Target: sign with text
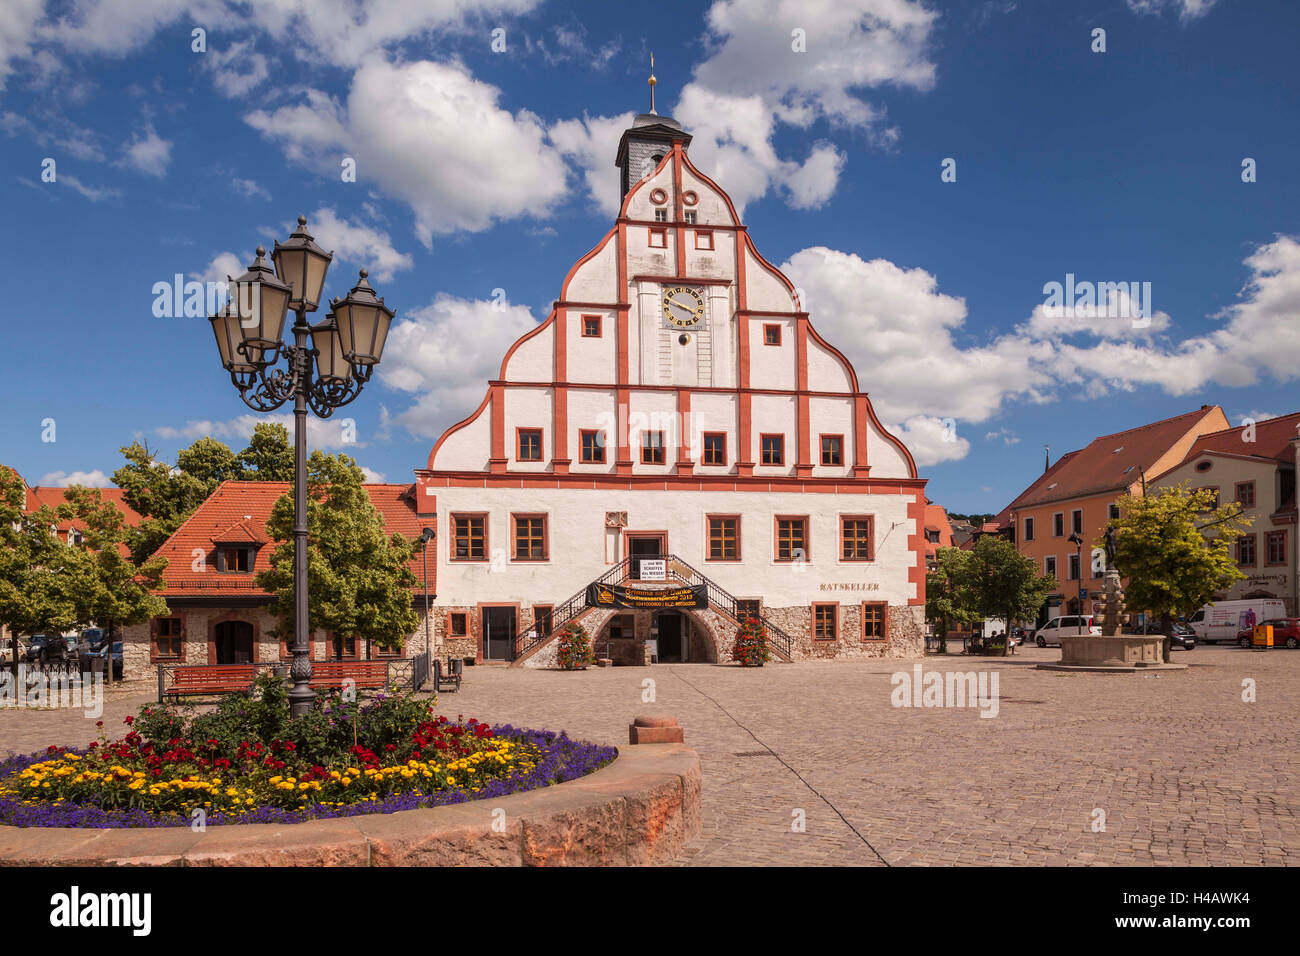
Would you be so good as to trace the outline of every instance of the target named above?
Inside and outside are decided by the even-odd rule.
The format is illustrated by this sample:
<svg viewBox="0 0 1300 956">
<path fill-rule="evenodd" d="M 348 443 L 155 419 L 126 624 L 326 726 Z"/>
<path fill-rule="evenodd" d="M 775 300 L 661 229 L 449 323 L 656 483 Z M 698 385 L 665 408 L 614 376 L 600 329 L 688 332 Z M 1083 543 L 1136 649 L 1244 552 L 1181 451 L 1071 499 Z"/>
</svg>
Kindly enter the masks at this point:
<svg viewBox="0 0 1300 956">
<path fill-rule="evenodd" d="M 666 559 L 658 559 L 642 558 L 639 562 L 639 569 L 638 576 L 641 581 L 666 581 Z"/>
<path fill-rule="evenodd" d="M 706 587 L 702 585 L 659 589 L 591 584 L 588 588 L 588 604 L 593 606 L 643 609 L 686 608 L 701 609 L 707 607 Z"/>
</svg>

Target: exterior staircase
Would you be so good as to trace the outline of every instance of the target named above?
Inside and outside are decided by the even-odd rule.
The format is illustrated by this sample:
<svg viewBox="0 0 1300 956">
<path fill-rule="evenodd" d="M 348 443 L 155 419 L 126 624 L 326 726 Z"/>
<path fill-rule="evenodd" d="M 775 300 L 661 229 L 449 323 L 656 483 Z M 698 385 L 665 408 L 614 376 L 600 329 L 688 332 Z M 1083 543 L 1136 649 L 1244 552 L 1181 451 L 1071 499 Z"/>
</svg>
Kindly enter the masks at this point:
<svg viewBox="0 0 1300 956">
<path fill-rule="evenodd" d="M 555 640 L 567 624 L 577 622 L 598 607 L 587 602 L 590 585 L 619 585 L 629 579 L 630 559 L 626 558 L 585 586 L 581 590 L 553 609 L 550 632 L 527 641 L 525 635 L 516 634 L 514 640 L 515 655 L 509 666 L 519 666 Z M 739 625 L 743 619 L 737 599 L 715 582 L 674 554 L 653 556 L 643 555 L 638 557 L 657 557 L 665 560 L 668 574 L 673 581 L 690 587 L 703 586 L 711 609 Z M 775 660 L 791 663 L 795 638 L 761 613 L 759 619 L 768 635 L 768 644 Z"/>
</svg>

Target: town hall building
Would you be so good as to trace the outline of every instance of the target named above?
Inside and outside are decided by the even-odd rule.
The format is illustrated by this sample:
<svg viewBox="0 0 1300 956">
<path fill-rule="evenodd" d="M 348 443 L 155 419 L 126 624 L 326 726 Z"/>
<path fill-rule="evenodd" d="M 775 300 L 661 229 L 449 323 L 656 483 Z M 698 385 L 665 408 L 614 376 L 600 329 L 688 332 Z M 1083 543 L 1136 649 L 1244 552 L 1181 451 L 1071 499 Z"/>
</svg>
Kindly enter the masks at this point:
<svg viewBox="0 0 1300 956">
<path fill-rule="evenodd" d="M 760 618 L 769 629 L 775 654 L 788 659 L 917 656 L 923 651 L 926 485 L 905 445 L 881 425 L 851 363 L 816 331 L 791 282 L 761 255 L 725 192 L 690 163 L 691 136 L 675 120 L 652 113 L 638 115 L 617 148 L 623 202 L 615 225 L 565 276 L 550 315 L 511 346 L 479 407 L 440 436 L 415 481 L 416 512 L 436 529 L 435 643 L 440 655 L 544 667 L 554 656 L 553 634 L 571 620 L 584 625 L 600 655 L 622 663 L 728 661 L 739 619 Z"/>
</svg>

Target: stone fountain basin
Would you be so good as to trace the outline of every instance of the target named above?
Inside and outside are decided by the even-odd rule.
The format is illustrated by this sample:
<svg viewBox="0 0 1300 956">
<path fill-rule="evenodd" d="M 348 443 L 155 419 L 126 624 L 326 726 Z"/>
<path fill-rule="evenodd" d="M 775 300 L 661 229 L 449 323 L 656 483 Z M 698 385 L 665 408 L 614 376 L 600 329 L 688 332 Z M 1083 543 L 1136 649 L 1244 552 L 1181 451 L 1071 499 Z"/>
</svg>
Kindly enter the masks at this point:
<svg viewBox="0 0 1300 956">
<path fill-rule="evenodd" d="M 1058 663 L 1037 665 L 1042 669 L 1112 671 L 1129 672 L 1153 670 L 1185 670 L 1188 665 L 1163 662 L 1163 636 L 1130 634 L 1112 636 L 1084 634 L 1072 636 L 1062 635 L 1062 657 Z"/>
</svg>

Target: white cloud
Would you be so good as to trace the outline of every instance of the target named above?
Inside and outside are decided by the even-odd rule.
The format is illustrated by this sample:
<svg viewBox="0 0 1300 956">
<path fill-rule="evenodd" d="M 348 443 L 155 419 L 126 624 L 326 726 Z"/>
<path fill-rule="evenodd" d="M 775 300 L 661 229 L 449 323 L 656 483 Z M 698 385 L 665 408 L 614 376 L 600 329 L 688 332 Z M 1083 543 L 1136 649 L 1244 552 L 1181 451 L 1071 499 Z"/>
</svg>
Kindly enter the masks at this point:
<svg viewBox="0 0 1300 956">
<path fill-rule="evenodd" d="M 42 12 L 43 0 L 7 0 L 0 8 L 0 91 L 4 91 L 7 76 L 11 73 L 13 61 L 27 57 L 30 52 L 37 22 Z"/>
<path fill-rule="evenodd" d="M 202 282 L 226 282 L 231 277 L 237 278 L 246 271 L 246 266 L 237 255 L 231 252 L 221 252 L 216 255 L 207 266 L 200 271 L 189 273 L 188 278 Z"/>
<path fill-rule="evenodd" d="M 399 424 L 415 435 L 436 438 L 446 427 L 468 416 L 483 401 L 488 381 L 499 376 L 502 359 L 515 340 L 536 326 L 536 321 L 527 306 L 511 305 L 499 312 L 490 301 L 462 299 L 440 294 L 433 303 L 399 318 L 390 331 L 379 373 L 385 386 L 415 395 L 414 403 L 403 412 L 385 417 L 384 421 Z"/>
<path fill-rule="evenodd" d="M 112 481 L 102 470 L 96 469 L 91 471 L 76 471 L 70 472 L 56 471 L 45 474 L 36 482 L 36 486 L 47 487 L 69 487 L 73 485 L 102 488 L 107 487 L 112 487 Z"/>
<path fill-rule="evenodd" d="M 395 272 L 412 268 L 413 261 L 410 255 L 396 250 L 387 234 L 353 220 L 339 218 L 332 207 L 322 207 L 308 218 L 307 228 L 321 247 L 335 253 L 335 262 L 342 260 L 366 268 L 376 280 L 385 281 L 391 279 Z M 349 289 L 357 281 L 354 273 L 345 277 Z M 296 223 L 285 228 L 290 232 L 296 228 Z"/>
<path fill-rule="evenodd" d="M 233 177 L 231 182 L 236 191 L 249 198 L 257 198 L 270 201 L 272 197 L 268 191 L 256 182 L 249 179 L 238 177 Z"/>
<path fill-rule="evenodd" d="M 364 466 L 360 466 L 364 476 L 364 480 L 369 483 L 386 483 L 386 478 L 385 474 L 374 470 Z"/>
<path fill-rule="evenodd" d="M 1159 14 L 1168 9 L 1178 10 L 1180 18 L 1185 22 L 1196 19 L 1207 14 L 1218 0 L 1126 0 L 1129 9 L 1135 13 L 1142 14 Z"/>
<path fill-rule="evenodd" d="M 172 143 L 158 136 L 152 127 L 148 127 L 144 134 L 138 134 L 125 146 L 121 164 L 150 176 L 159 177 L 165 175 L 171 156 Z"/>
<path fill-rule="evenodd" d="M 631 126 L 634 114 L 630 112 L 608 117 L 592 117 L 586 114 L 580 119 L 564 120 L 552 126 L 549 131 L 550 140 L 565 158 L 575 162 L 580 167 L 589 195 L 601 213 L 611 220 L 617 215 L 621 205 L 617 177 L 612 166 L 622 133 Z"/>
<path fill-rule="evenodd" d="M 94 203 L 106 199 L 115 198 L 121 195 L 121 190 L 109 187 L 93 187 L 84 183 L 77 177 L 70 174 L 60 173 L 55 182 L 65 184 Z"/>
<path fill-rule="evenodd" d="M 191 420 L 181 427 L 163 426 L 154 430 L 160 438 L 189 442 L 207 436 L 229 443 L 245 443 L 251 436 L 256 425 L 260 423 L 273 423 L 282 425 L 288 430 L 291 442 L 294 426 L 292 411 L 266 414 L 247 413 L 225 421 L 203 420 Z M 344 412 L 338 412 L 328 420 L 308 415 L 307 441 L 309 450 L 340 450 L 351 455 L 353 450 L 367 447 L 368 442 L 350 439 L 359 437 L 355 421 Z"/>
<path fill-rule="evenodd" d="M 484 230 L 496 221 L 523 216 L 547 218 L 551 207 L 567 194 L 565 166 L 557 150 L 547 143 L 541 119 L 524 109 L 514 114 L 498 105 L 500 89 L 474 78 L 462 64 L 420 61 L 397 66 L 372 57 L 354 75 L 346 107 L 319 91 L 307 91 L 301 104 L 250 113 L 244 120 L 268 138 L 281 144 L 289 158 L 337 177 L 342 157 L 355 157 L 359 174 L 386 193 L 408 202 L 414 214 L 416 234 L 427 247 L 434 234 Z"/>
<path fill-rule="evenodd" d="M 1003 444 L 1008 446 L 1019 443 L 1020 439 L 1015 433 L 1004 427 L 994 431 L 987 431 L 984 437 L 985 441 L 992 441 L 1001 440 Z"/>
<path fill-rule="evenodd" d="M 204 63 L 212 74 L 214 84 L 221 93 L 230 99 L 244 96 L 262 84 L 269 76 L 267 56 L 254 51 L 252 39 L 231 44 L 225 51 L 209 50 Z"/>
<path fill-rule="evenodd" d="M 913 417 L 889 428 L 909 449 L 918 468 L 931 466 L 947 461 L 964 459 L 970 450 L 970 442 L 958 434 L 952 427 L 952 423 L 940 418 L 922 415 Z"/>
</svg>

